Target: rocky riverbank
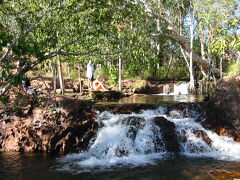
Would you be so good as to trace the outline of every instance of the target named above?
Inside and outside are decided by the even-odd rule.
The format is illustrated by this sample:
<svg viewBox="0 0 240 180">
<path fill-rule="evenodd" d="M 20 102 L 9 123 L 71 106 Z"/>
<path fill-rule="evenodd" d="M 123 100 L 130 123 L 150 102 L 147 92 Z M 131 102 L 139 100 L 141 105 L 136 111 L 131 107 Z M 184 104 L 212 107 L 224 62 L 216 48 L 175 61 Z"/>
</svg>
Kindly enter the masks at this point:
<svg viewBox="0 0 240 180">
<path fill-rule="evenodd" d="M 43 107 L 38 104 L 31 105 L 28 101 L 27 106 L 19 107 L 17 113 L 13 106 L 13 108 L 0 112 L 0 147 L 2 151 L 36 152 L 65 153 L 80 151 L 86 150 L 89 141 L 92 137 L 99 125 L 95 121 L 95 115 L 91 109 L 92 102 L 74 99 L 59 98 L 56 103 Z"/>
<path fill-rule="evenodd" d="M 206 128 L 210 129 L 220 135 L 223 135 L 233 137 L 235 141 L 236 141 L 240 142 L 240 75 L 233 77 L 224 79 L 218 82 L 215 94 L 210 101 L 206 104 L 204 117 L 200 120 L 203 126 Z"/>
<path fill-rule="evenodd" d="M 99 124 L 95 121 L 96 117 L 96 111 L 109 111 L 113 113 L 122 113 L 126 114 L 148 109 L 154 109 L 160 106 L 156 104 L 116 104 L 100 105 L 88 100 L 81 100 L 74 98 L 58 97 L 55 103 L 46 98 L 40 102 L 28 96 L 24 96 L 7 108 L 0 109 L 0 147 L 1 151 L 39 152 L 60 153 L 80 152 L 86 150 L 90 140 L 97 132 Z M 179 103 L 166 105 L 169 113 L 172 110 L 179 110 L 187 114 L 183 116 L 188 116 L 188 111 L 182 111 L 185 109 L 199 111 L 202 115 L 197 119 L 204 127 L 213 131 L 221 135 L 225 135 L 231 137 L 236 141 L 240 142 L 240 96 L 240 76 L 229 79 L 224 79 L 218 83 L 216 94 L 209 102 L 195 103 Z M 157 125 L 165 130 L 163 136 L 167 142 L 169 151 L 178 152 L 179 149 L 175 138 L 176 136 L 174 129 L 175 128 L 171 122 L 164 118 L 159 117 L 154 120 Z M 203 131 L 194 132 L 197 136 L 202 138 L 207 143 L 212 143 Z"/>
</svg>

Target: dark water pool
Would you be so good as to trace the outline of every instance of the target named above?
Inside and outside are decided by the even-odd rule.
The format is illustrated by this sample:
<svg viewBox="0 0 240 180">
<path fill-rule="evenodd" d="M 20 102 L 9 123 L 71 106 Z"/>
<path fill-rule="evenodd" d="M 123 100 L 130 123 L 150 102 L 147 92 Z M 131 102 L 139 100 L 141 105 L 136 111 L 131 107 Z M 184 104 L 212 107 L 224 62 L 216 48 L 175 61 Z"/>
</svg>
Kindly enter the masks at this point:
<svg viewBox="0 0 240 180">
<path fill-rule="evenodd" d="M 208 180 L 216 179 L 216 171 L 232 172 L 233 171 L 240 171 L 240 163 L 238 162 L 223 161 L 206 158 L 189 158 L 177 155 L 178 156 L 174 155 L 164 160 L 157 161 L 155 165 L 148 165 L 137 167 L 118 167 L 105 170 L 98 172 L 88 172 L 80 174 L 75 174 L 67 172 L 63 172 L 56 170 L 59 164 L 56 160 L 59 157 L 45 154 L 12 153 L 2 153 L 0 156 L 0 179 L 3 180 L 66 180 L 93 179 L 100 180 L 109 179 L 113 180 L 132 179 L 149 180 L 147 179 L 181 180 L 195 179 L 204 180 Z M 222 179 L 226 179 L 226 176 L 222 176 Z"/>
</svg>

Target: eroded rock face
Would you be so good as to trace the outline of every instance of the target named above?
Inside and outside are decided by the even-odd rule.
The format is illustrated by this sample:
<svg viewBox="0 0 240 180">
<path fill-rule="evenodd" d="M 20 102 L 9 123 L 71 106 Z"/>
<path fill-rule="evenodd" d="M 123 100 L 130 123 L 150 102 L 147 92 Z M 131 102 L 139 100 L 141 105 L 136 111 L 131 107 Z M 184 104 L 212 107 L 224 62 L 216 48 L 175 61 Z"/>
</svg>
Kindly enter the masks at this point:
<svg viewBox="0 0 240 180">
<path fill-rule="evenodd" d="M 159 126 L 161 129 L 162 135 L 162 139 L 165 145 L 166 150 L 169 152 L 179 152 L 179 145 L 178 143 L 176 134 L 175 129 L 175 125 L 174 123 L 169 121 L 165 118 L 163 117 L 155 117 L 154 120 L 155 124 Z"/>
<path fill-rule="evenodd" d="M 6 113 L 0 115 L 0 148 L 4 151 L 38 152 L 44 152 L 65 153 L 82 151 L 86 149 L 90 140 L 95 134 L 98 127 L 97 123 L 94 120 L 96 115 L 91 110 L 91 104 L 89 101 L 85 101 L 66 99 L 60 99 L 59 101 L 60 107 L 56 108 L 49 108 L 49 109 L 37 107 L 36 108 L 30 107 L 24 107 L 20 115 L 9 114 L 7 117 Z"/>
</svg>

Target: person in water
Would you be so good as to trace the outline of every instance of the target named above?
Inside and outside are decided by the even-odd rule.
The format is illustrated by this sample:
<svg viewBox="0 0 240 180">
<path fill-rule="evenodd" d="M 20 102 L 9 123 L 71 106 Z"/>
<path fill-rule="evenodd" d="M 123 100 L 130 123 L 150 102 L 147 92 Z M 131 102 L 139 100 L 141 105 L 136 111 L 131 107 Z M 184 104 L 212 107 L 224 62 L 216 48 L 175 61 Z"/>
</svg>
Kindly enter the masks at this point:
<svg viewBox="0 0 240 180">
<path fill-rule="evenodd" d="M 104 84 L 103 86 L 104 81 L 105 80 L 101 81 L 98 79 L 99 77 L 98 75 L 97 77 L 93 82 L 93 89 L 94 91 L 98 91 L 103 90 L 104 91 L 108 91 L 104 86 Z"/>
<path fill-rule="evenodd" d="M 94 68 L 92 64 L 92 61 L 90 60 L 87 66 L 86 77 L 87 75 L 88 81 L 88 85 L 89 89 L 93 89 L 94 74 Z"/>
</svg>

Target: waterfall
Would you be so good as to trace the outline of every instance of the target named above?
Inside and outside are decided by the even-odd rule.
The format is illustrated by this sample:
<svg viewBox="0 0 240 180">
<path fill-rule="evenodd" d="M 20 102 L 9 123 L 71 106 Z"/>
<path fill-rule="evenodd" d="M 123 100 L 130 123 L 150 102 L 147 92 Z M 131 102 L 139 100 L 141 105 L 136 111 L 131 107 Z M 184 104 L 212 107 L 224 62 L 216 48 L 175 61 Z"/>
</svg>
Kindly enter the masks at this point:
<svg viewBox="0 0 240 180">
<path fill-rule="evenodd" d="M 189 88 L 189 83 L 185 82 L 181 82 L 183 83 L 174 84 L 174 90 L 173 95 L 184 95 L 189 94 L 189 90 L 188 92 Z"/>
<path fill-rule="evenodd" d="M 170 86 L 167 84 L 166 83 L 163 87 L 163 94 L 169 94 L 170 92 Z"/>
<path fill-rule="evenodd" d="M 171 85 L 169 84 L 164 84 L 163 87 L 163 93 L 161 94 L 166 95 L 188 95 L 189 93 L 189 83 L 187 82 L 179 82 L 172 85 L 171 83 Z"/>
<path fill-rule="evenodd" d="M 94 138 L 90 142 L 88 151 L 77 154 L 71 154 L 58 159 L 59 165 L 58 170 L 63 171 L 75 172 L 79 173 L 91 171 L 101 171 L 105 169 L 126 166 L 131 166 L 131 167 L 149 164 L 154 164 L 156 161 L 163 160 L 169 157 L 173 153 L 167 152 L 167 145 L 164 139 L 164 129 L 156 124 L 156 118 L 161 118 L 173 125 L 179 147 L 179 153 L 184 156 L 191 157 L 207 157 L 224 160 L 229 160 L 240 161 L 240 143 L 234 142 L 233 139 L 225 136 L 219 136 L 215 133 L 203 128 L 201 124 L 195 121 L 199 115 L 197 112 L 186 109 L 182 111 L 174 110 L 168 112 L 166 107 L 161 107 L 154 110 L 145 110 L 140 113 L 122 114 L 114 114 L 107 112 L 98 113 L 97 121 L 101 127 Z M 204 135 L 205 139 L 200 136 L 198 135 Z"/>
</svg>

